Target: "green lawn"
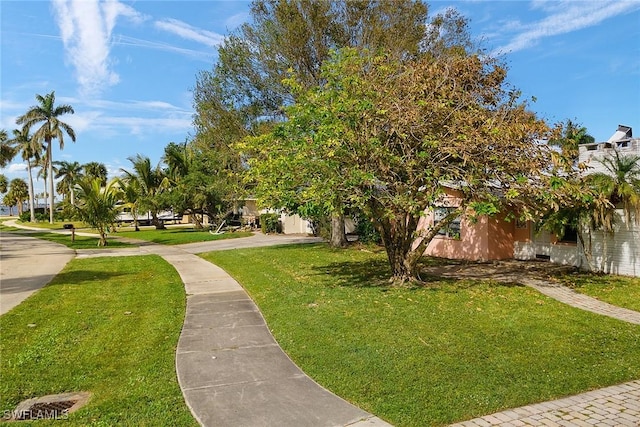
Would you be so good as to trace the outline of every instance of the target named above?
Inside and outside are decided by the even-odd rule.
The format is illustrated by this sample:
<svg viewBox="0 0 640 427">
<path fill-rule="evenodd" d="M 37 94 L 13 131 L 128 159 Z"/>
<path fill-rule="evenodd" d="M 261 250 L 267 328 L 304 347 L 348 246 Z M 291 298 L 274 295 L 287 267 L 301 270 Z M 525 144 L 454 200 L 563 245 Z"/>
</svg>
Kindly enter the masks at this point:
<svg viewBox="0 0 640 427">
<path fill-rule="evenodd" d="M 322 245 L 248 249 L 209 253 L 202 256 L 226 269 L 247 289 L 261 309 L 277 340 L 298 365 L 321 384 L 341 396 L 397 426 L 443 425 L 515 407 L 640 378 L 640 327 L 572 308 L 548 298 L 527 287 L 473 281 L 435 280 L 420 288 L 389 288 L 385 279 L 388 272 L 384 254 L 357 250 L 331 250 Z"/>
<path fill-rule="evenodd" d="M 50 394 L 75 391 L 88 391 L 92 393 L 89 404 L 58 423 L 75 426 L 95 425 L 100 426 L 128 425 L 133 426 L 197 426 L 184 401 L 175 373 L 175 349 L 182 325 L 185 309 L 184 287 L 174 269 L 157 256 L 73 259 L 50 284 L 1 317 L 0 360 L 0 411 L 12 411 L 21 400 Z M 31 425 L 49 425 L 55 421 L 40 421 Z"/>
<path fill-rule="evenodd" d="M 563 282 L 578 292 L 591 296 L 603 301 L 640 312 L 640 278 L 617 276 L 585 274 L 567 275 L 563 280 Z"/>
<path fill-rule="evenodd" d="M 128 237 L 152 242 L 160 244 L 172 245 L 210 241 L 226 239 L 248 237 L 253 234 L 249 232 L 227 232 L 218 235 L 212 234 L 206 229 L 202 230 L 198 230 L 191 228 L 168 228 L 164 230 L 156 230 L 153 228 L 146 228 L 139 231 L 119 231 L 111 235 L 114 237 Z"/>
</svg>

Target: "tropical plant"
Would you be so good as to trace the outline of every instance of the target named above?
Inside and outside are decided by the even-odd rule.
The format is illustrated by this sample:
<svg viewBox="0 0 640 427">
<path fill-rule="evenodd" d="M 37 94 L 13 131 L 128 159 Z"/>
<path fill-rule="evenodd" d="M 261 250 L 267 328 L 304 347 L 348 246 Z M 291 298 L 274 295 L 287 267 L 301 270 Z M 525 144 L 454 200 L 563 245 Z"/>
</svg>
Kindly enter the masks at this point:
<svg viewBox="0 0 640 427">
<path fill-rule="evenodd" d="M 0 174 L 0 194 L 3 194 L 7 192 L 8 188 L 8 182 L 7 178 L 4 174 Z"/>
<path fill-rule="evenodd" d="M 60 149 L 64 148 L 64 134 L 66 133 L 74 143 L 76 139 L 75 132 L 71 126 L 59 119 L 60 116 L 74 113 L 73 107 L 67 104 L 55 105 L 55 92 L 54 91 L 44 96 L 37 94 L 36 98 L 38 105 L 30 107 L 28 111 L 17 119 L 15 123 L 24 125 L 26 128 L 31 129 L 39 125 L 38 129 L 34 131 L 33 138 L 37 141 L 45 144 L 46 152 L 46 159 L 49 171 L 49 192 L 50 222 L 53 223 L 53 216 L 54 196 L 52 143 L 54 139 L 58 139 Z"/>
<path fill-rule="evenodd" d="M 29 195 L 28 186 L 24 180 L 20 178 L 16 178 L 10 181 L 8 194 L 12 195 L 11 196 L 12 200 L 16 200 L 15 201 L 14 205 L 17 205 L 18 210 L 18 214 L 22 214 L 25 200 L 28 200 Z"/>
<path fill-rule="evenodd" d="M 121 198 L 121 190 L 117 184 L 117 180 L 111 180 L 103 187 L 100 178 L 86 178 L 81 180 L 76 184 L 77 202 L 75 206 L 77 215 L 81 220 L 97 230 L 100 236 L 98 246 L 107 246 L 107 234 L 108 228 L 116 222 L 119 212 L 119 202 Z"/>
<path fill-rule="evenodd" d="M 14 150 L 8 142 L 8 132 L 4 129 L 0 129 L 0 167 L 5 167 L 14 158 L 15 154 Z"/>
<path fill-rule="evenodd" d="M 138 223 L 139 207 L 140 189 L 138 180 L 132 179 L 118 179 L 118 185 L 121 189 L 121 193 L 122 201 L 124 202 L 123 207 L 130 209 L 130 213 L 133 218 L 134 227 L 135 231 L 140 231 Z"/>
<path fill-rule="evenodd" d="M 56 190 L 66 198 L 67 196 L 71 205 L 75 205 L 75 193 L 74 189 L 75 185 L 83 176 L 83 168 L 77 160 L 72 162 L 64 161 L 54 162 L 58 167 L 54 178 L 62 178 L 58 182 Z"/>
<path fill-rule="evenodd" d="M 21 129 L 17 129 L 13 130 L 14 137 L 7 142 L 12 145 L 13 149 L 16 154 L 20 153 L 23 160 L 27 162 L 29 203 L 30 217 L 30 221 L 35 223 L 34 189 L 32 171 L 32 158 L 37 162 L 39 159 L 43 148 L 41 143 L 31 136 L 29 134 L 29 130 L 26 126 Z"/>
<path fill-rule="evenodd" d="M 102 163 L 98 162 L 90 162 L 83 165 L 82 168 L 84 170 L 84 174 L 88 177 L 93 178 L 99 178 L 104 186 L 107 183 L 108 173 L 106 166 Z"/>
<path fill-rule="evenodd" d="M 564 122 L 558 124 L 558 129 L 556 129 L 556 136 L 549 140 L 549 145 L 559 147 L 567 158 L 574 160 L 577 160 L 579 155 L 579 146 L 583 144 L 593 143 L 595 140 L 588 132 L 586 127 L 580 125 L 569 119 Z"/>
<path fill-rule="evenodd" d="M 560 198 L 552 203 L 556 206 L 543 220 L 543 227 L 561 237 L 569 229 L 575 230 L 589 270 L 603 272 L 606 266 L 608 251 L 607 247 L 608 236 L 615 232 L 616 224 L 620 218 L 617 210 L 621 209 L 626 222 L 640 224 L 640 156 L 613 150 L 607 156 L 594 160 L 602 164 L 606 172 L 585 173 L 577 172 L 557 179 L 557 187 L 561 189 Z M 603 231 L 601 265 L 596 265 L 593 250 L 593 230 Z"/>
<path fill-rule="evenodd" d="M 167 167 L 166 174 L 171 184 L 167 191 L 163 192 L 164 204 L 179 212 L 189 215 L 197 228 L 203 228 L 202 219 L 204 215 L 219 222 L 230 211 L 236 198 L 225 198 L 234 191 L 228 187 L 229 181 L 223 178 L 226 172 L 223 162 L 213 152 L 200 150 L 193 144 L 180 144 L 170 143 L 165 148 L 163 160 Z"/>
<path fill-rule="evenodd" d="M 126 175 L 121 179 L 127 184 L 131 181 L 137 181 L 139 192 L 139 196 L 138 201 L 140 209 L 148 210 L 151 214 L 152 218 L 152 224 L 158 229 L 164 229 L 164 223 L 157 218 L 159 213 L 165 206 L 159 196 L 169 187 L 169 180 L 159 166 L 152 167 L 150 159 L 148 157 L 137 154 L 137 156 L 127 158 L 132 164 L 133 171 L 122 169 L 120 170 Z"/>
<path fill-rule="evenodd" d="M 9 215 L 12 216 L 13 214 L 12 210 L 14 205 L 15 207 L 17 203 L 17 200 L 15 196 L 9 191 L 3 196 L 2 203 L 9 208 Z"/>
</svg>

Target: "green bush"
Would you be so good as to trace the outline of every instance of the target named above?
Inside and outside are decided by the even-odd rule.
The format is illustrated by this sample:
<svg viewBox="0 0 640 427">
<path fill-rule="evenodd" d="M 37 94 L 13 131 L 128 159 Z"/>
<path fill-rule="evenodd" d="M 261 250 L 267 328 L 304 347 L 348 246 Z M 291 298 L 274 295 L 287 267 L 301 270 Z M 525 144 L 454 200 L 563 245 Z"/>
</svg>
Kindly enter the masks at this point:
<svg viewBox="0 0 640 427">
<path fill-rule="evenodd" d="M 46 214 L 42 212 L 36 212 L 35 215 L 36 222 L 48 222 L 49 220 L 49 216 Z"/>
<path fill-rule="evenodd" d="M 260 223 L 262 232 L 266 234 L 271 233 L 282 233 L 282 224 L 280 220 L 280 215 L 273 213 L 269 213 L 260 215 Z"/>
<path fill-rule="evenodd" d="M 371 243 L 380 244 L 382 240 L 380 235 L 369 218 L 361 213 L 357 213 L 353 218 L 356 224 L 355 232 L 358 236 L 358 240 L 363 243 Z"/>
<path fill-rule="evenodd" d="M 26 212 L 22 212 L 19 216 L 19 220 L 22 222 L 30 222 L 30 211 L 24 211 Z"/>
</svg>

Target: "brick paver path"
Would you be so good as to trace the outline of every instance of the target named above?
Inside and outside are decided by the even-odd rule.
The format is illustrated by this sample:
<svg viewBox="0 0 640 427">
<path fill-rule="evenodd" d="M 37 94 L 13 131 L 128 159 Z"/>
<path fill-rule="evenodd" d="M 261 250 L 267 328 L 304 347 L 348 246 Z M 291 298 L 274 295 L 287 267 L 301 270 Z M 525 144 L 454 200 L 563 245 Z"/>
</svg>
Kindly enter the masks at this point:
<svg viewBox="0 0 640 427">
<path fill-rule="evenodd" d="M 529 426 L 579 426 L 590 427 L 594 426 L 629 427 L 640 427 L 640 380 L 597 390 L 557 400 L 517 408 L 452 425 L 452 427 L 486 427 L 491 426 L 506 427 Z"/>
<path fill-rule="evenodd" d="M 627 322 L 640 325 L 640 312 L 627 309 L 613 305 L 583 294 L 578 293 L 567 287 L 562 285 L 546 281 L 527 278 L 521 278 L 521 283 L 534 288 L 540 292 L 554 299 L 577 308 L 614 318 Z"/>
</svg>

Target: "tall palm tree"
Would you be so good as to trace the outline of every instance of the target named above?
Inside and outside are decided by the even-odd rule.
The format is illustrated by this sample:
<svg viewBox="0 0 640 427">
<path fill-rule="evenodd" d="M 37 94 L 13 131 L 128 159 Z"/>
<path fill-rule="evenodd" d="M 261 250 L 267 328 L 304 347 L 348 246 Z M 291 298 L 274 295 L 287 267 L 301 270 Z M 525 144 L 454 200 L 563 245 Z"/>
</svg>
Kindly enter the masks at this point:
<svg viewBox="0 0 640 427">
<path fill-rule="evenodd" d="M 132 163 L 133 171 L 122 169 L 121 170 L 125 175 L 123 179 L 126 183 L 134 180 L 138 182 L 140 198 L 137 200 L 140 204 L 140 208 L 149 210 L 152 217 L 152 222 L 157 229 L 165 229 L 164 225 L 158 218 L 158 214 L 163 207 L 162 202 L 159 197 L 163 191 L 167 189 L 169 185 L 169 181 L 162 170 L 159 166 L 153 167 L 152 168 L 150 158 L 138 154 L 134 157 L 129 157 L 128 160 Z"/>
<path fill-rule="evenodd" d="M 33 134 L 33 138 L 45 144 L 47 161 L 49 169 L 49 178 L 50 223 L 53 223 L 54 188 L 53 183 L 52 141 L 58 138 L 60 150 L 64 148 L 64 132 L 75 142 L 76 139 L 75 132 L 71 126 L 66 123 L 59 120 L 60 115 L 75 113 L 73 107 L 67 104 L 55 106 L 55 92 L 54 91 L 44 96 L 37 94 L 36 99 L 40 104 L 30 107 L 28 111 L 17 119 L 16 123 L 21 124 L 30 129 L 38 125 L 41 125 Z"/>
<path fill-rule="evenodd" d="M 34 193 L 34 189 L 32 171 L 32 159 L 39 160 L 43 148 L 41 143 L 29 135 L 29 130 L 26 126 L 21 129 L 17 129 L 13 130 L 13 138 L 7 142 L 13 147 L 16 154 L 21 153 L 21 157 L 27 163 L 28 181 L 28 192 L 30 215 L 31 222 L 35 222 Z"/>
<path fill-rule="evenodd" d="M 55 162 L 58 166 L 58 169 L 55 175 L 55 178 L 62 178 L 59 184 L 64 191 L 62 192 L 69 195 L 69 201 L 71 205 L 75 205 L 75 193 L 74 189 L 75 185 L 83 176 L 83 168 L 78 161 L 71 162 L 63 161 Z"/>
<path fill-rule="evenodd" d="M 92 178 L 99 178 L 103 186 L 107 183 L 108 173 L 106 166 L 102 163 L 98 162 L 90 162 L 83 165 L 82 167 L 86 176 Z"/>
</svg>

